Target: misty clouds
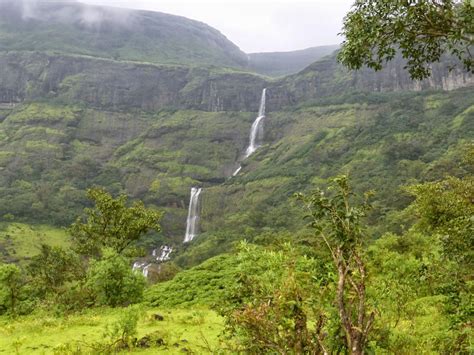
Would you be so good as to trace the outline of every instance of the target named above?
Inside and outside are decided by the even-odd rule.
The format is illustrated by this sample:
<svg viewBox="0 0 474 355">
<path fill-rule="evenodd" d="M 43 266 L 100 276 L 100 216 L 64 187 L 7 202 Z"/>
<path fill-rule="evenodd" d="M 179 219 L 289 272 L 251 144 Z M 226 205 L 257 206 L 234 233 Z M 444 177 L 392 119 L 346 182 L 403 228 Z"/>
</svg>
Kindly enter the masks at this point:
<svg viewBox="0 0 474 355">
<path fill-rule="evenodd" d="M 9 18 L 12 20 L 18 20 L 29 21 L 29 20 L 54 22 L 57 23 L 81 25 L 93 28 L 99 27 L 104 23 L 112 23 L 116 25 L 127 26 L 131 21 L 131 13 L 129 10 L 116 8 L 95 6 L 82 4 L 75 0 L 0 0 L 0 17 Z"/>
<path fill-rule="evenodd" d="M 203 22 L 217 29 L 248 53 L 264 51 L 286 51 L 306 48 L 312 46 L 336 44 L 341 42 L 342 38 L 337 35 L 341 31 L 343 18 L 347 13 L 355 0 L 79 0 L 88 3 L 156 11 L 182 16 Z"/>
</svg>

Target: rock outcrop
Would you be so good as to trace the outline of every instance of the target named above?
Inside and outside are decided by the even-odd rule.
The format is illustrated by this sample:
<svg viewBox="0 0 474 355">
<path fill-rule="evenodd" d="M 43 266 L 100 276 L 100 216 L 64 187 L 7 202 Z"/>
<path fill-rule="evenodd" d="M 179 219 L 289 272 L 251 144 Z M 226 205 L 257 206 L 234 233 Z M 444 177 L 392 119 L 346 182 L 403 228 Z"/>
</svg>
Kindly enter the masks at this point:
<svg viewBox="0 0 474 355">
<path fill-rule="evenodd" d="M 130 62 L 123 62 L 79 56 L 53 55 L 35 52 L 11 52 L 0 54 L 0 103 L 12 103 L 45 98 L 71 103 L 82 103 L 92 107 L 112 110 L 135 109 L 153 111 L 165 108 L 188 109 L 197 109 L 207 111 L 258 111 L 258 98 L 266 82 L 263 78 L 249 73 L 231 72 L 213 68 L 194 68 L 183 66 L 141 64 Z"/>
<path fill-rule="evenodd" d="M 386 68 L 378 72 L 368 69 L 351 72 L 339 65 L 333 55 L 311 65 L 300 73 L 277 80 L 273 80 L 247 72 L 209 67 L 192 67 L 180 65 L 159 65 L 101 59 L 84 56 L 55 55 L 38 52 L 0 52 L 0 103 L 5 104 L 42 99 L 57 100 L 61 102 L 86 104 L 91 107 L 110 110 L 134 109 L 152 111 L 168 108 L 177 109 L 196 109 L 206 111 L 235 111 L 256 112 L 262 89 L 268 87 L 268 110 L 273 111 L 309 100 L 356 91 L 380 92 L 430 89 L 449 90 L 474 85 L 474 77 L 458 68 L 449 72 L 449 63 L 444 62 L 433 66 L 432 78 L 422 81 L 412 81 L 403 67 L 403 61 L 398 59 L 387 64 Z"/>
</svg>

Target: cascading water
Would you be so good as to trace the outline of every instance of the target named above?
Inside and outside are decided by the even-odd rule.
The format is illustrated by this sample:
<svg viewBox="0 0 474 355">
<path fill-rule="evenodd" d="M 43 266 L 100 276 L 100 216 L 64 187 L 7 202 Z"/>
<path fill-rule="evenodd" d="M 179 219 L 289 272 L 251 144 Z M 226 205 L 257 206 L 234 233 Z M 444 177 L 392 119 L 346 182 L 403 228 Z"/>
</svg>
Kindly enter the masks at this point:
<svg viewBox="0 0 474 355">
<path fill-rule="evenodd" d="M 251 155 L 259 148 L 261 139 L 263 135 L 263 119 L 265 118 L 266 102 L 266 88 L 264 88 L 262 93 L 258 115 L 251 127 L 250 135 L 249 140 L 249 145 L 246 150 L 244 157 L 244 159 L 248 158 Z M 240 165 L 234 172 L 231 176 L 236 176 L 242 168 Z"/>
<path fill-rule="evenodd" d="M 159 263 L 164 262 L 170 260 L 170 255 L 173 250 L 173 248 L 169 246 L 164 245 L 159 249 L 153 249 L 152 253 L 152 257 Z M 153 264 L 146 261 L 143 262 L 137 261 L 133 263 L 132 269 L 133 271 L 140 272 L 142 273 L 144 277 L 148 277 L 149 271 L 149 269 L 152 265 Z"/>
<path fill-rule="evenodd" d="M 239 166 L 234 172 L 232 175 L 232 176 L 236 176 L 240 171 L 242 168 L 242 166 Z"/>
<path fill-rule="evenodd" d="M 135 262 L 133 265 L 132 270 L 135 271 L 141 271 L 144 277 L 147 277 L 148 275 L 148 270 L 151 264 L 144 262 Z"/>
<path fill-rule="evenodd" d="M 188 212 L 186 232 L 184 242 L 185 243 L 192 241 L 196 236 L 198 232 L 199 224 L 199 199 L 202 189 L 200 188 L 193 187 L 191 190 L 190 202 Z"/>
<path fill-rule="evenodd" d="M 149 268 L 151 265 L 152 264 L 148 264 L 144 266 L 143 269 L 143 275 L 146 279 L 148 277 L 149 269 Z"/>
<path fill-rule="evenodd" d="M 245 158 L 247 158 L 257 150 L 260 145 L 258 141 L 262 137 L 263 133 L 263 128 L 262 121 L 265 117 L 266 101 L 266 88 L 264 88 L 262 92 L 258 116 L 252 125 L 250 133 L 249 145 L 246 151 Z"/>
<path fill-rule="evenodd" d="M 158 249 L 154 249 L 152 253 L 152 256 L 155 257 L 156 261 L 162 262 L 166 261 L 170 259 L 170 255 L 173 250 L 172 247 L 171 247 L 164 245 L 159 250 L 159 256 L 158 253 Z"/>
</svg>

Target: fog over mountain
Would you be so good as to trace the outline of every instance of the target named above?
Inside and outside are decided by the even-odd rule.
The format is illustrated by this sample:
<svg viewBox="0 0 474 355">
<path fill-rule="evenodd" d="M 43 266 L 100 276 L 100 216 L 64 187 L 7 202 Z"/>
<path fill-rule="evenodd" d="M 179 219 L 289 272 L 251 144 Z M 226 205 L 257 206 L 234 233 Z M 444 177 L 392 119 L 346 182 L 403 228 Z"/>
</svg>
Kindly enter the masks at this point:
<svg viewBox="0 0 474 355">
<path fill-rule="evenodd" d="M 109 7 L 106 8 L 102 7 L 84 5 L 75 0 L 50 1 L 34 0 L 0 0 L 0 10 L 4 17 L 9 16 L 17 21 L 20 17 L 24 21 L 33 20 L 42 22 L 51 21 L 67 24 L 78 23 L 88 26 L 100 26 L 104 21 L 111 22 L 125 26 L 131 21 L 129 10 L 125 9 Z"/>
<path fill-rule="evenodd" d="M 343 17 L 349 10 L 353 0 L 334 0 L 330 1 L 316 0 L 277 0 L 227 0 L 223 1 L 209 0 L 200 1 L 180 0 L 81 0 L 86 3 L 158 11 L 179 15 L 204 22 L 220 31 L 247 53 L 260 52 L 290 51 L 317 46 L 339 44 L 343 39 L 337 35 L 341 31 Z"/>
</svg>

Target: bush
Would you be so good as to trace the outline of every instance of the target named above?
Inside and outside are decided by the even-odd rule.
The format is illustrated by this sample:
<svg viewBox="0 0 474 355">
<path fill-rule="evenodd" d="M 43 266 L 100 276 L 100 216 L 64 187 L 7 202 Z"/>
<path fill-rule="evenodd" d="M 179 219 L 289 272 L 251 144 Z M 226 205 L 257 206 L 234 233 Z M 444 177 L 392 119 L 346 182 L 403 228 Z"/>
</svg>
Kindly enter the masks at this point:
<svg viewBox="0 0 474 355">
<path fill-rule="evenodd" d="M 31 312 L 33 301 L 29 298 L 30 292 L 26 286 L 27 282 L 21 270 L 18 266 L 11 264 L 0 264 L 0 314 L 5 313 L 15 316 Z"/>
<path fill-rule="evenodd" d="M 143 292 L 146 284 L 145 278 L 139 273 L 134 272 L 130 266 L 127 259 L 110 249 L 104 250 L 104 258 L 98 261 L 94 260 L 92 261 L 87 274 L 87 285 L 91 290 L 95 297 L 97 305 L 108 305 L 113 307 L 122 305 L 126 305 L 140 302 L 143 296 Z"/>
</svg>

